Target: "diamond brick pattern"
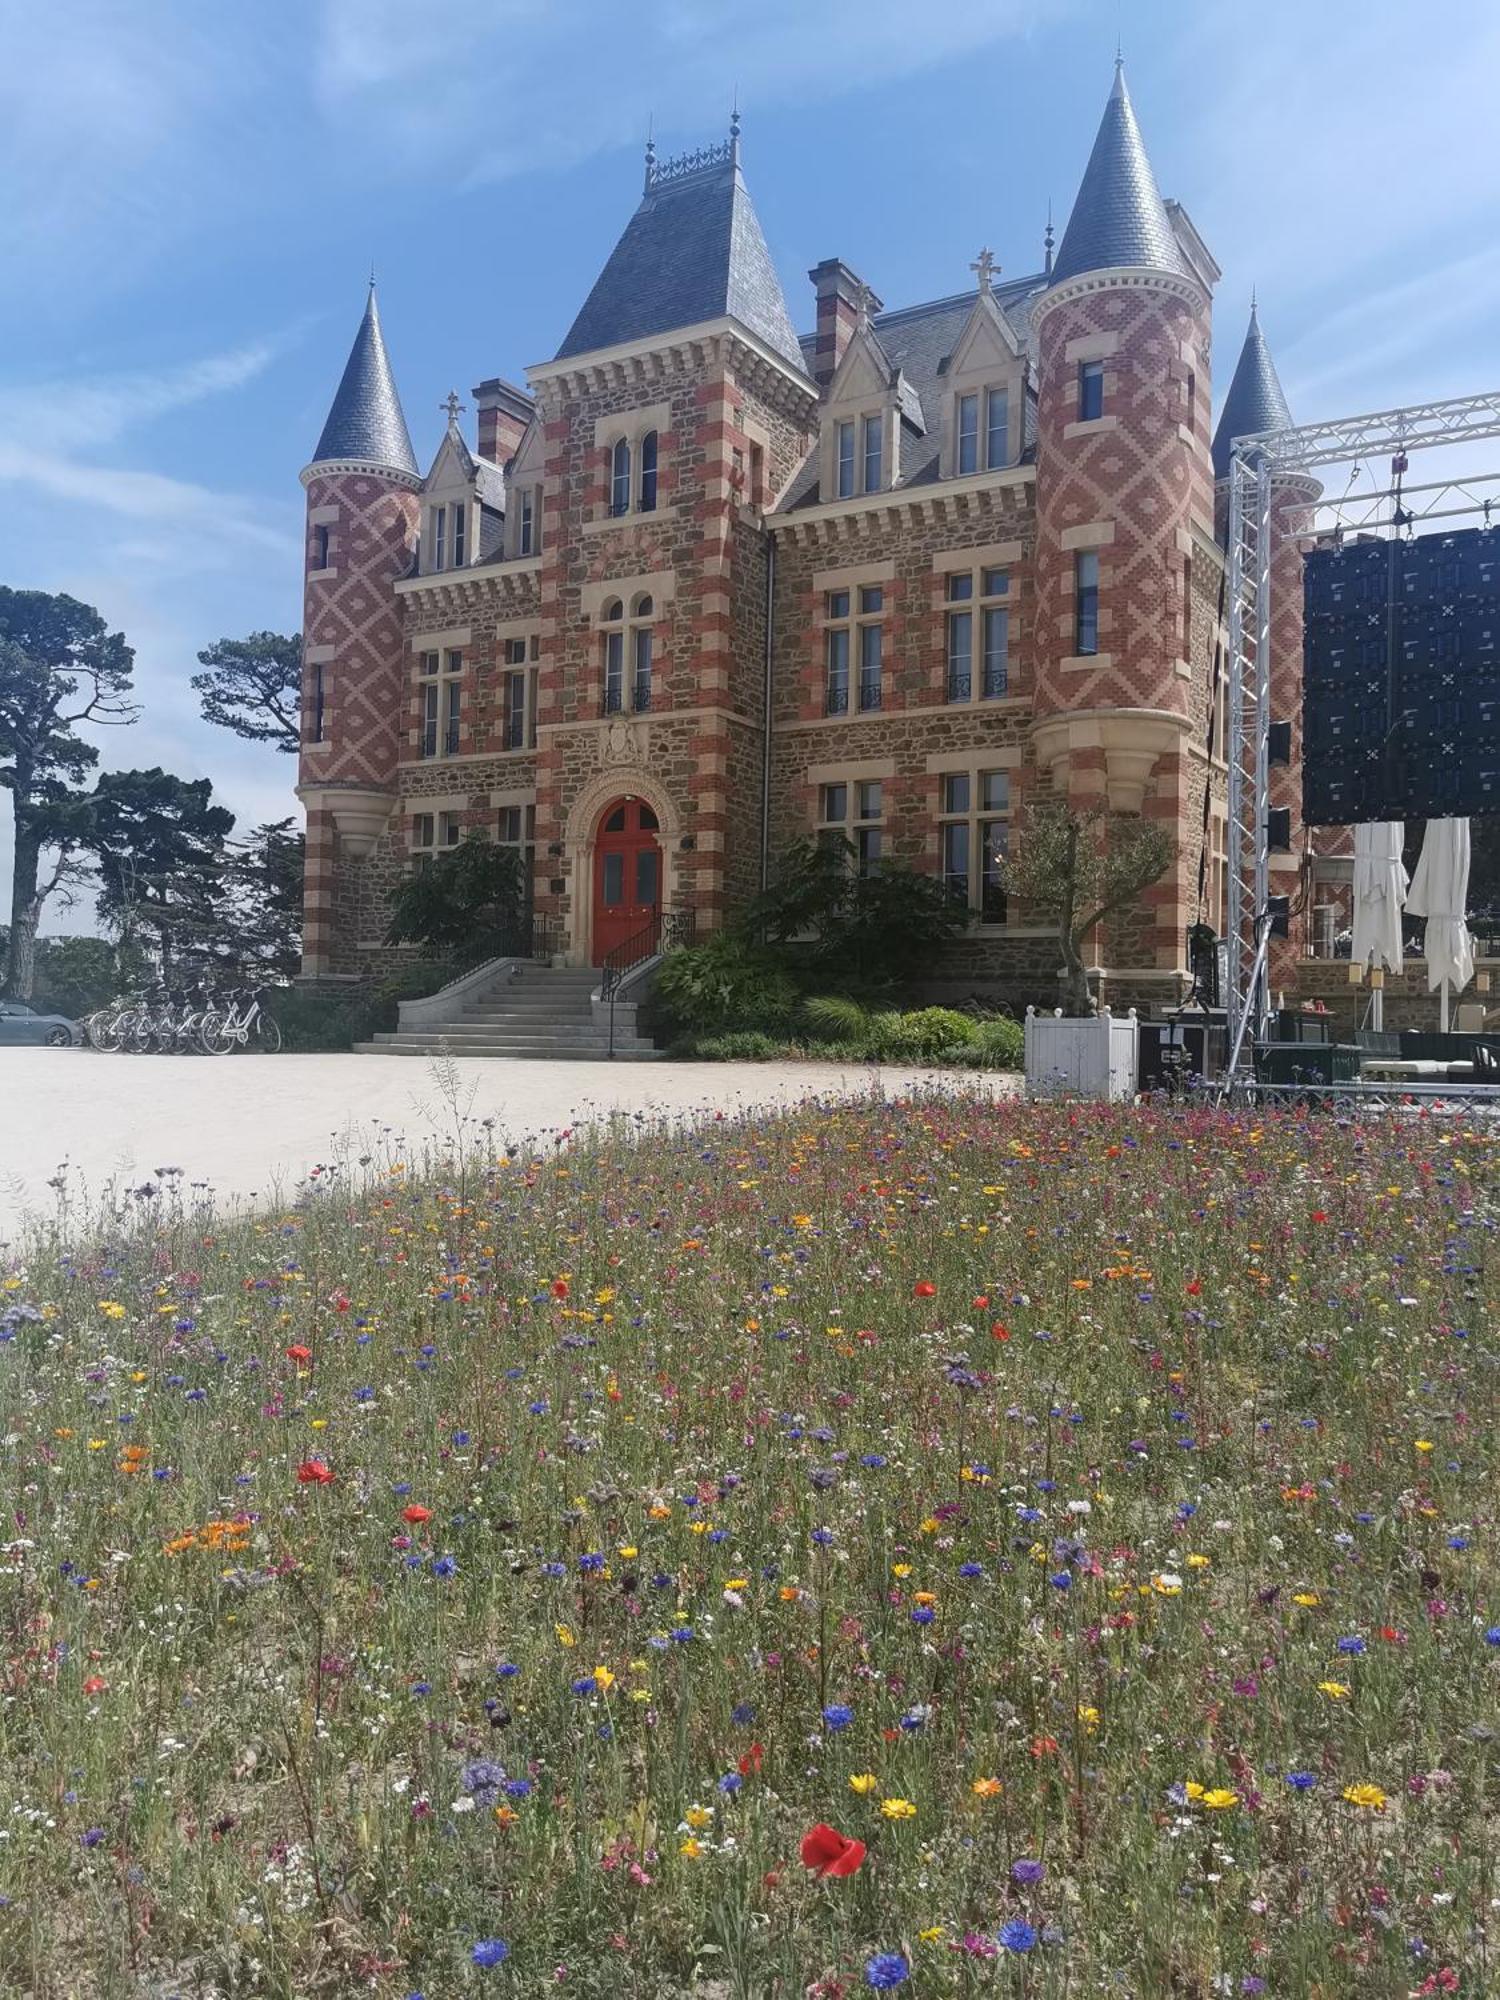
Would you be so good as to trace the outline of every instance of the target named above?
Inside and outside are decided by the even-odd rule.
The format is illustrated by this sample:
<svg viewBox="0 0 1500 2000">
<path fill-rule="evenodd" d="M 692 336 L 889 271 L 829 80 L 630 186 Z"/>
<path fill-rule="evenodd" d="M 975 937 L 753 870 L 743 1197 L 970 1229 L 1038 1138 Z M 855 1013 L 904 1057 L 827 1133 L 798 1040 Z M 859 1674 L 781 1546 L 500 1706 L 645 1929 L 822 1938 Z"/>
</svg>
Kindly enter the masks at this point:
<svg viewBox="0 0 1500 2000">
<path fill-rule="evenodd" d="M 316 477 L 308 483 L 308 510 L 338 507 L 331 578 L 312 570 L 306 580 L 304 643 L 335 648 L 334 658 L 325 669 L 325 742 L 303 743 L 300 782 L 394 787 L 403 712 L 406 651 L 401 604 L 390 587 L 409 567 L 419 503 L 416 494 L 369 475 L 346 474 Z"/>
</svg>

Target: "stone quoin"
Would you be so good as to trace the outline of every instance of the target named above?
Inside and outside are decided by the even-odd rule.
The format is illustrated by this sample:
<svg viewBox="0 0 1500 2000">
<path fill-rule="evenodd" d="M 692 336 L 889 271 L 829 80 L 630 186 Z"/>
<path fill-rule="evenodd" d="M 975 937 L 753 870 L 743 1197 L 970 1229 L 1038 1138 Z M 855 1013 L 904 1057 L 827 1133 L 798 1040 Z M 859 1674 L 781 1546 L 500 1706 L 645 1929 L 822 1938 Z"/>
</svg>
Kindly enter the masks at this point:
<svg viewBox="0 0 1500 2000">
<path fill-rule="evenodd" d="M 982 249 L 958 293 L 891 309 L 837 256 L 812 269 L 811 331 L 799 336 L 746 186 L 736 118 L 728 142 L 662 162 L 648 146 L 642 199 L 552 361 L 474 388 L 476 449 L 466 443 L 456 394 L 431 468 L 418 471 L 373 292 L 309 467 L 300 793 L 308 819 L 304 975 L 366 977 L 400 958 L 384 941 L 391 895 L 404 873 L 476 831 L 521 850 L 534 902 L 569 965 L 591 967 L 660 909 L 693 908 L 701 937 L 745 905 L 790 843 L 827 829 L 850 839 L 864 869 L 895 861 L 939 874 L 975 920 L 933 971 L 933 988 L 1049 1002 L 1058 951 L 1046 924 L 1006 902 L 997 864 L 1029 799 L 1049 795 L 1161 820 L 1176 837 L 1173 869 L 1095 943 L 1101 995 L 1115 1006 L 1175 1002 L 1187 991 L 1185 929 L 1201 916 L 1223 928 L 1225 765 L 1222 495 L 1230 438 L 1288 419 L 1255 314 L 1216 438 L 1211 440 L 1211 299 L 1220 270 L 1182 207 L 1159 195 L 1120 67 L 1056 257 L 1049 223 L 1042 271 L 1012 279 Z M 1300 708 L 1300 590 L 1279 589 L 1273 684 L 1284 716 Z M 1276 802 L 1292 805 L 1294 853 L 1272 862 L 1294 888 L 1300 868 L 1300 734 L 1276 778 Z M 1292 532 L 1314 489 L 1292 481 L 1276 494 L 1279 522 Z"/>
</svg>

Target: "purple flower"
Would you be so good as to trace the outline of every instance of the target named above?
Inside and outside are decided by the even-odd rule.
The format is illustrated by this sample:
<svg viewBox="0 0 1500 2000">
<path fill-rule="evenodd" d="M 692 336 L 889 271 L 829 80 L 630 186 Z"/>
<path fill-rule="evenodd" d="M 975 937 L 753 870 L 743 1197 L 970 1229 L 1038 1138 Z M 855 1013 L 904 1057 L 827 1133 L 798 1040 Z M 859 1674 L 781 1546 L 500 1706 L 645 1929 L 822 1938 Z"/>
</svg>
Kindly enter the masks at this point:
<svg viewBox="0 0 1500 2000">
<path fill-rule="evenodd" d="M 479 1940 L 471 1950 L 471 1960 L 478 1967 L 491 1968 L 500 1965 L 510 1956 L 510 1947 L 506 1941 L 496 1938 Z"/>
<path fill-rule="evenodd" d="M 1033 1926 L 1020 1919 L 1011 1919 L 1002 1926 L 998 1934 L 998 1941 L 1005 1950 L 1017 1954 L 1024 1954 L 1036 1946 L 1038 1934 Z"/>
<path fill-rule="evenodd" d="M 1012 1879 L 1018 1883 L 1030 1886 L 1042 1881 L 1045 1871 L 1044 1863 L 1032 1858 L 1022 1858 L 1014 1862 L 1011 1869 Z"/>
</svg>

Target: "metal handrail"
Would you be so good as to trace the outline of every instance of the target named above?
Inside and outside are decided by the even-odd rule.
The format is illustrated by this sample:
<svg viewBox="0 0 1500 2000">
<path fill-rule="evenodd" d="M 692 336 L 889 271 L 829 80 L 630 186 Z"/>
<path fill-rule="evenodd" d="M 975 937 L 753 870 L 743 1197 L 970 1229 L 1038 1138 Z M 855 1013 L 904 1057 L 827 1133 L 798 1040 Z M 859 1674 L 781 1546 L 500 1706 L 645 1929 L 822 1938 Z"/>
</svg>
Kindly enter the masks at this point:
<svg viewBox="0 0 1500 2000">
<path fill-rule="evenodd" d="M 695 937 L 696 909 L 689 907 L 664 911 L 659 908 L 653 912 L 651 921 L 631 937 L 607 953 L 601 963 L 600 997 L 610 1004 L 608 1054 L 612 1060 L 615 1053 L 615 1010 L 620 988 L 626 974 L 663 950 L 691 946 Z"/>
</svg>

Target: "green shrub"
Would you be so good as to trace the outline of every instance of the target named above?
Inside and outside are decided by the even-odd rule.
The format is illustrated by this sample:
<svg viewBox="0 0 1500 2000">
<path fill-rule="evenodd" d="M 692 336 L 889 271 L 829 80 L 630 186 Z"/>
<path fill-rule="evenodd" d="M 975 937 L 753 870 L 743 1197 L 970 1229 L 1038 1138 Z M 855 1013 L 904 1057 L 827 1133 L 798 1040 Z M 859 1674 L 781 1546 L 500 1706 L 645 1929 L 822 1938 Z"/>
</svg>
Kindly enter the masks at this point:
<svg viewBox="0 0 1500 2000">
<path fill-rule="evenodd" d="M 845 1044 L 863 1049 L 870 1039 L 871 1016 L 867 1008 L 846 995 L 816 995 L 804 1000 L 802 1008 L 803 1021 L 815 1041 Z"/>
<path fill-rule="evenodd" d="M 686 1045 L 686 1051 L 700 1061 L 751 1061 L 770 1060 L 787 1053 L 786 1045 L 759 1030 L 742 1030 L 714 1036 L 700 1037 Z"/>
<path fill-rule="evenodd" d="M 1008 1017 L 997 1016 L 976 1023 L 977 1034 L 969 1052 L 978 1066 L 1001 1069 L 1020 1069 L 1024 1061 L 1024 1028 L 1022 1023 Z"/>
<path fill-rule="evenodd" d="M 947 1008 L 931 1007 L 907 1013 L 877 1015 L 872 1023 L 873 1039 L 882 1057 L 891 1060 L 927 1063 L 954 1055 L 973 1046 L 978 1039 L 979 1025 L 972 1017 Z"/>
<path fill-rule="evenodd" d="M 700 945 L 667 954 L 656 980 L 655 1001 L 669 1028 L 685 1035 L 713 1034 L 736 1029 L 772 1030 L 790 1025 L 799 999 L 797 985 L 773 954 L 731 933 L 719 933 Z"/>
</svg>

